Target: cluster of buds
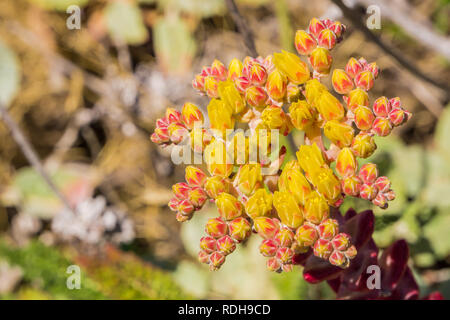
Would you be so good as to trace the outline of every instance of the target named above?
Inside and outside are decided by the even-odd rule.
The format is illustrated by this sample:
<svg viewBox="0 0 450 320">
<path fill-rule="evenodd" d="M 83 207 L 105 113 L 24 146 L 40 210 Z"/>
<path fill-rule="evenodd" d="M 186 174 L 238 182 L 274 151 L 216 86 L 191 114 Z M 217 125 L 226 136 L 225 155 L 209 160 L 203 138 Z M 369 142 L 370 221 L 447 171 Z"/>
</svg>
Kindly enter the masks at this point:
<svg viewBox="0 0 450 320">
<path fill-rule="evenodd" d="M 284 51 L 265 57 L 233 59 L 226 68 L 218 59 L 195 76 L 193 87 L 201 94 L 211 98 L 207 106 L 208 126 L 200 108 L 187 102 L 180 112 L 169 108 L 164 118 L 158 120 L 152 141 L 164 146 L 186 142 L 196 154 L 201 154 L 206 163 L 207 173 L 193 166 L 186 167 L 186 181 L 173 185 L 174 197 L 168 205 L 177 213 L 177 219 L 182 222 L 190 219 L 195 211 L 200 209 L 208 199 L 216 205 L 220 217 L 209 220 L 205 228 L 207 235 L 201 239 L 199 261 L 209 264 L 211 270 L 217 270 L 224 262 L 226 256 L 234 251 L 237 245 L 255 233 L 263 238 L 259 251 L 268 258 L 267 267 L 273 271 L 291 271 L 299 256 L 307 252 L 336 266 L 347 268 L 357 252 L 348 234 L 341 232 L 335 219 L 330 216 L 330 212 L 337 209 L 348 195 L 365 199 L 382 208 L 387 208 L 387 202 L 396 198 L 388 177 L 378 176 L 377 165 L 369 163 L 359 168 L 358 158 L 369 158 L 376 150 L 374 135 L 386 136 L 393 127 L 403 124 L 411 117 L 401 106 L 399 98 L 388 99 L 384 97 L 376 99 L 371 109 L 368 94 L 380 72 L 376 63 L 369 63 L 364 59 L 350 59 L 344 69 L 331 70 L 332 59 L 330 52 L 342 38 L 345 28 L 340 22 L 312 19 L 308 31 L 300 30 L 296 33 L 295 45 L 299 54 L 309 56 L 310 67 L 295 54 Z M 278 132 L 285 135 L 295 129 L 303 131 L 306 138 L 296 154 L 296 160 L 292 160 L 282 166 L 286 149 L 275 141 Z M 333 87 L 339 97 L 330 92 L 320 79 L 331 73 Z M 233 131 L 237 122 L 248 125 L 248 132 Z M 324 136 L 332 143 L 327 148 L 323 140 Z"/>
</svg>

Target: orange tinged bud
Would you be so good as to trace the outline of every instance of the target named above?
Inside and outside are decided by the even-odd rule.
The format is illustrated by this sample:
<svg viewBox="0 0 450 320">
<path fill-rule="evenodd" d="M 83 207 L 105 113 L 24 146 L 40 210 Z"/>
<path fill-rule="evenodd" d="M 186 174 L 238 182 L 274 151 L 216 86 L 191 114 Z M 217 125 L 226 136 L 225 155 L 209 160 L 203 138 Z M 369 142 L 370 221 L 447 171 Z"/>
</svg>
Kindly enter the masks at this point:
<svg viewBox="0 0 450 320">
<path fill-rule="evenodd" d="M 182 112 L 182 119 L 187 128 L 192 129 L 193 129 L 195 121 L 196 122 L 200 122 L 198 123 L 203 124 L 204 120 L 203 114 L 199 108 L 195 105 L 191 103 L 186 103 L 183 105 Z"/>
<path fill-rule="evenodd" d="M 277 211 L 281 221 L 287 226 L 291 228 L 298 228 L 303 222 L 303 214 L 293 195 L 287 192 L 283 192 L 275 191 L 273 198 L 273 204 Z"/>
<path fill-rule="evenodd" d="M 207 177 L 205 173 L 200 169 L 196 167 L 192 166 L 187 166 L 185 170 L 185 177 L 186 181 L 190 186 L 194 186 L 203 187 L 203 186 L 206 181 Z"/>
<path fill-rule="evenodd" d="M 239 242 L 243 241 L 249 237 L 252 231 L 252 228 L 250 224 L 247 219 L 241 217 L 235 219 L 228 223 L 228 225 L 229 233 L 232 239 L 238 242 Z"/>
<path fill-rule="evenodd" d="M 290 82 L 287 86 L 287 93 L 286 91 L 287 100 L 289 103 L 297 101 L 300 98 L 301 92 L 298 86 L 291 83 Z"/>
<path fill-rule="evenodd" d="M 185 222 L 191 219 L 192 217 L 192 213 L 190 214 L 185 215 L 180 212 L 177 212 L 176 216 L 176 220 L 179 222 Z"/>
<path fill-rule="evenodd" d="M 321 31 L 325 29 L 326 27 L 319 19 L 315 18 L 314 18 L 310 20 L 310 23 L 308 29 L 310 33 L 316 37 L 318 37 Z"/>
<path fill-rule="evenodd" d="M 216 240 L 217 250 L 225 256 L 230 254 L 235 250 L 236 246 L 236 245 L 234 241 L 230 236 L 226 235 Z"/>
<path fill-rule="evenodd" d="M 362 182 L 360 178 L 355 175 L 353 175 L 343 179 L 341 182 L 342 190 L 346 195 L 356 197 L 359 195 L 359 192 L 362 185 Z"/>
<path fill-rule="evenodd" d="M 233 80 L 233 81 L 238 78 L 242 76 L 243 74 L 242 72 L 243 66 L 242 62 L 238 59 L 237 60 L 236 58 L 231 60 L 228 69 L 228 79 Z"/>
<path fill-rule="evenodd" d="M 178 144 L 184 140 L 189 134 L 188 130 L 180 123 L 179 123 L 173 122 L 175 123 L 170 123 L 168 127 L 168 132 L 171 142 L 175 144 Z"/>
<path fill-rule="evenodd" d="M 320 32 L 320 33 L 318 37 L 318 45 L 324 48 L 329 50 L 333 49 L 336 44 L 337 40 L 337 37 L 333 31 L 329 29 L 325 29 Z"/>
<path fill-rule="evenodd" d="M 343 252 L 341 252 L 336 250 L 334 251 L 333 251 L 329 257 L 329 262 L 333 265 L 338 266 L 342 268 L 346 268 L 348 265 L 348 259 Z"/>
<path fill-rule="evenodd" d="M 222 266 L 225 261 L 225 257 L 222 253 L 215 251 L 217 252 L 214 252 L 209 256 L 210 268 L 213 271 L 217 270 Z"/>
<path fill-rule="evenodd" d="M 251 87 L 251 83 L 247 77 L 243 76 L 240 77 L 236 78 L 234 81 L 236 87 L 239 92 L 243 94 L 246 92 L 247 88 Z"/>
<path fill-rule="evenodd" d="M 348 234 L 344 233 L 338 233 L 332 240 L 332 244 L 334 249 L 340 251 L 346 251 L 350 244 L 350 237 Z"/>
<path fill-rule="evenodd" d="M 204 187 L 209 197 L 215 199 L 222 193 L 227 193 L 229 189 L 229 187 L 228 183 L 225 178 L 219 176 L 208 177 L 204 186 Z"/>
<path fill-rule="evenodd" d="M 276 241 L 272 239 L 265 239 L 261 244 L 259 248 L 262 255 L 266 257 L 274 257 L 278 249 L 278 245 Z"/>
<path fill-rule="evenodd" d="M 394 107 L 391 111 L 388 116 L 393 126 L 398 126 L 406 122 L 411 116 L 411 114 L 400 107 Z"/>
<path fill-rule="evenodd" d="M 375 184 L 378 190 L 383 193 L 387 192 L 391 188 L 391 184 L 390 180 L 386 177 L 385 176 L 381 176 L 376 179 Z"/>
<path fill-rule="evenodd" d="M 165 119 L 167 120 L 168 124 L 181 122 L 181 114 L 178 110 L 171 108 L 167 108 L 165 114 Z"/>
<path fill-rule="evenodd" d="M 273 257 L 274 258 L 270 258 L 267 262 L 267 266 L 268 270 L 275 272 L 278 272 L 281 268 L 282 264 L 281 263 L 277 258 Z"/>
<path fill-rule="evenodd" d="M 168 206 L 172 211 L 177 211 L 178 206 L 180 202 L 180 199 L 178 199 L 175 197 L 173 198 L 169 201 Z"/>
<path fill-rule="evenodd" d="M 289 108 L 289 115 L 292 123 L 294 127 L 300 130 L 304 130 L 308 127 L 312 125 L 315 121 L 317 117 L 317 113 L 315 109 L 304 100 L 300 100 L 292 103 Z"/>
<path fill-rule="evenodd" d="M 177 208 L 179 214 L 184 215 L 182 216 L 187 216 L 190 218 L 195 208 L 194 207 L 192 203 L 187 199 L 182 199 L 184 200 L 180 200 L 180 201 Z"/>
<path fill-rule="evenodd" d="M 346 94 L 350 92 L 353 88 L 354 86 L 353 81 L 351 78 L 344 70 L 340 69 L 334 69 L 332 77 L 332 84 L 335 91 L 340 94 Z"/>
<path fill-rule="evenodd" d="M 202 263 L 208 264 L 209 262 L 209 254 L 202 250 L 200 250 L 198 254 L 198 260 L 201 264 Z"/>
<path fill-rule="evenodd" d="M 227 234 L 227 225 L 223 219 L 219 218 L 212 218 L 207 221 L 205 228 L 206 233 L 210 235 L 212 237 L 217 239 Z"/>
<path fill-rule="evenodd" d="M 336 170 L 339 174 L 343 178 L 354 175 L 357 169 L 358 164 L 354 155 L 351 149 L 347 147 L 342 149 L 341 150 L 338 155 L 336 161 Z"/>
<path fill-rule="evenodd" d="M 315 242 L 314 247 L 314 255 L 320 258 L 324 259 L 328 259 L 332 253 L 333 249 L 331 242 L 325 239 L 319 239 Z"/>
<path fill-rule="evenodd" d="M 316 191 L 312 191 L 309 195 L 306 200 L 304 208 L 304 216 L 307 221 L 313 224 L 317 224 L 321 223 L 324 219 L 328 218 L 329 212 L 329 207 L 326 200 L 320 195 Z"/>
<path fill-rule="evenodd" d="M 367 184 L 363 184 L 360 189 L 360 196 L 362 199 L 369 200 L 374 200 L 378 193 L 378 191 L 376 187 L 375 184 L 371 183 L 365 183 Z"/>
<path fill-rule="evenodd" d="M 355 109 L 354 114 L 354 121 L 358 129 L 363 130 L 368 130 L 371 128 L 375 117 L 372 112 L 370 108 L 363 106 L 359 106 Z"/>
<path fill-rule="evenodd" d="M 319 234 L 320 238 L 328 240 L 330 240 L 334 238 L 338 232 L 339 228 L 337 220 L 331 219 L 326 219 L 318 226 Z"/>
<path fill-rule="evenodd" d="M 298 30 L 295 35 L 295 46 L 297 50 L 297 52 L 301 55 L 308 55 L 316 48 L 317 44 L 317 43 L 314 37 L 309 33 L 303 30 Z"/>
<path fill-rule="evenodd" d="M 218 87 L 218 83 L 219 83 L 215 77 L 211 76 L 206 76 L 208 77 L 205 77 L 204 85 L 204 89 L 209 98 L 218 98 L 219 96 Z"/>
<path fill-rule="evenodd" d="M 346 72 L 353 78 L 357 76 L 362 70 L 363 72 L 363 67 L 361 63 L 356 59 L 352 57 L 353 58 L 350 58 L 345 68 Z"/>
<path fill-rule="evenodd" d="M 203 150 L 204 152 L 206 146 L 212 141 L 212 135 L 205 129 L 200 127 L 196 127 L 191 130 L 190 135 L 190 144 L 193 151 L 197 153 L 203 153 Z"/>
<path fill-rule="evenodd" d="M 354 259 L 352 258 L 356 257 L 357 253 L 356 247 L 353 245 L 351 246 L 346 250 L 344 254 L 345 254 L 345 256 L 349 259 Z"/>
<path fill-rule="evenodd" d="M 263 238 L 266 239 L 270 239 L 274 237 L 280 228 L 280 224 L 278 220 L 276 219 L 265 217 L 257 217 L 253 219 L 255 231 Z"/>
<path fill-rule="evenodd" d="M 294 240 L 294 234 L 290 229 L 286 228 L 283 228 L 279 230 L 274 239 L 278 244 L 279 246 L 284 247 L 291 247 L 292 244 Z"/>
<path fill-rule="evenodd" d="M 375 151 L 377 147 L 373 138 L 371 134 L 363 132 L 361 132 L 357 135 L 356 135 L 352 142 L 351 148 L 356 156 L 362 158 L 366 158 L 372 155 L 374 151 Z"/>
<path fill-rule="evenodd" d="M 222 193 L 217 197 L 216 201 L 216 205 L 218 209 L 220 216 L 227 221 L 232 220 L 242 215 L 242 204 L 232 195 L 228 193 Z"/>
<path fill-rule="evenodd" d="M 287 79 L 279 70 L 275 69 L 269 74 L 266 84 L 266 90 L 269 97 L 276 101 L 282 101 L 284 98 L 286 94 L 287 84 Z"/>
<path fill-rule="evenodd" d="M 216 59 L 215 59 L 212 64 L 211 67 L 211 75 L 215 77 L 220 81 L 222 81 L 226 80 L 227 76 L 227 70 L 223 63 Z"/>
<path fill-rule="evenodd" d="M 334 174 L 331 168 L 323 167 L 312 173 L 309 177 L 312 182 L 319 192 L 330 204 L 334 204 L 338 200 L 340 199 L 341 195 L 341 188 L 339 180 Z"/>
<path fill-rule="evenodd" d="M 267 95 L 266 91 L 261 87 L 251 86 L 246 89 L 245 94 L 245 98 L 248 104 L 254 107 L 260 107 L 258 108 L 264 107 L 267 103 L 268 96 Z"/>
<path fill-rule="evenodd" d="M 391 110 L 391 106 L 389 101 L 387 97 L 383 96 L 381 96 L 374 101 L 373 107 L 373 111 L 377 117 L 387 117 L 389 113 Z"/>
<path fill-rule="evenodd" d="M 216 241 L 215 239 L 211 237 L 205 236 L 200 239 L 200 245 L 201 249 L 207 253 L 211 253 L 215 251 L 216 251 L 217 247 L 216 246 Z"/>
<path fill-rule="evenodd" d="M 256 86 L 263 86 L 265 83 L 267 79 L 267 72 L 266 70 L 261 64 L 257 63 L 253 63 L 250 68 L 249 71 L 248 77 L 251 83 Z"/>
<path fill-rule="evenodd" d="M 327 27 L 334 32 L 338 38 L 341 38 L 347 27 L 338 21 L 334 21 L 336 22 L 330 23 L 332 24 Z"/>
<path fill-rule="evenodd" d="M 284 51 L 281 53 L 275 53 L 274 55 L 273 62 L 276 68 L 284 74 L 292 82 L 297 85 L 305 83 L 310 77 L 310 72 L 305 62 L 302 61 L 299 57 L 294 54 Z"/>
<path fill-rule="evenodd" d="M 365 70 L 367 71 L 363 71 L 356 75 L 355 79 L 355 83 L 357 87 L 367 91 L 371 89 L 373 87 L 374 83 L 374 76 L 371 71 Z"/>
<path fill-rule="evenodd" d="M 372 127 L 372 132 L 378 135 L 383 137 L 388 135 L 390 134 L 392 130 L 392 125 L 388 118 L 377 117 L 374 121 Z"/>
<path fill-rule="evenodd" d="M 205 202 L 206 202 L 207 198 L 206 192 L 202 188 L 198 187 L 194 187 L 189 191 L 188 198 L 189 202 L 197 209 L 202 208 Z"/>
<path fill-rule="evenodd" d="M 347 97 L 344 97 L 345 100 L 349 109 L 353 112 L 355 111 L 358 106 L 368 106 L 369 104 L 369 97 L 367 92 L 361 89 L 357 88 L 356 88 L 349 93 Z"/>
<path fill-rule="evenodd" d="M 310 56 L 309 59 L 311 65 L 316 72 L 323 74 L 328 74 L 331 68 L 332 62 L 333 61 L 332 57 L 330 53 L 327 49 L 321 47 L 317 47 L 312 51 Z"/>
<path fill-rule="evenodd" d="M 323 91 L 318 99 L 318 103 L 316 107 L 323 119 L 327 121 L 334 120 L 340 120 L 344 118 L 345 114 L 345 110 L 343 106 L 336 97 L 334 97 L 331 93 L 327 91 Z"/>
<path fill-rule="evenodd" d="M 192 87 L 196 90 L 202 93 L 204 90 L 205 79 L 206 77 L 198 73 L 192 81 Z"/>
<path fill-rule="evenodd" d="M 190 191 L 191 187 L 187 184 L 183 182 L 179 182 L 181 183 L 177 183 L 172 186 L 172 190 L 176 198 L 180 200 L 187 199 L 189 191 Z"/>
<path fill-rule="evenodd" d="M 245 205 L 245 208 L 247 215 L 254 219 L 257 217 L 268 216 L 272 210 L 273 197 L 272 193 L 269 192 L 262 188 L 256 191 L 248 200 Z"/>
<path fill-rule="evenodd" d="M 374 183 L 376 179 L 378 176 L 378 170 L 376 164 L 371 163 L 367 163 L 362 166 L 359 172 L 359 178 L 365 183 Z"/>
<path fill-rule="evenodd" d="M 307 247 L 311 246 L 315 243 L 319 236 L 318 232 L 314 226 L 305 223 L 296 230 L 295 238 L 297 242 L 297 244 L 301 247 Z"/>
<path fill-rule="evenodd" d="M 384 194 L 380 192 L 379 192 L 375 198 L 372 201 L 373 204 L 383 209 L 385 209 L 388 207 L 388 203 L 386 198 Z"/>
<path fill-rule="evenodd" d="M 324 135 L 340 148 L 341 148 L 350 146 L 354 137 L 354 129 L 349 125 L 345 123 L 334 120 L 325 122 L 324 131 Z"/>
<path fill-rule="evenodd" d="M 290 264 L 292 263 L 292 259 L 294 255 L 294 251 L 290 248 L 286 247 L 280 247 L 277 252 L 276 255 L 276 257 L 281 263 L 286 264 Z"/>
</svg>

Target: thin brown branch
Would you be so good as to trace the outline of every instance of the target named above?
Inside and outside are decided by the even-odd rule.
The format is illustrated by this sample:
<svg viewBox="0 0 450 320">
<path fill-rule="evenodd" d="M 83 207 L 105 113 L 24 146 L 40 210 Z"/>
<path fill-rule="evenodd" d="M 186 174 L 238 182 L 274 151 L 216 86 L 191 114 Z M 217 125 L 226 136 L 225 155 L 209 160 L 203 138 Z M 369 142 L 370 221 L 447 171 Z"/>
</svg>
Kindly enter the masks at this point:
<svg viewBox="0 0 450 320">
<path fill-rule="evenodd" d="M 9 114 L 6 108 L 0 103 L 0 113 L 2 118 L 4 122 L 11 132 L 13 138 L 18 145 L 29 162 L 32 166 L 44 180 L 49 187 L 62 202 L 67 209 L 72 211 L 70 204 L 66 197 L 62 194 L 44 168 L 36 152 L 32 146 L 22 132 L 20 128 L 14 120 Z"/>
<path fill-rule="evenodd" d="M 248 26 L 245 20 L 240 13 L 234 0 L 225 0 L 229 12 L 232 18 L 243 38 L 248 51 L 251 56 L 255 57 L 258 55 L 257 52 L 252 31 Z"/>
<path fill-rule="evenodd" d="M 402 66 L 406 69 L 412 74 L 416 77 L 421 79 L 433 85 L 438 88 L 442 89 L 445 93 L 448 100 L 450 89 L 449 85 L 432 78 L 417 68 L 414 64 L 409 61 L 401 54 L 396 51 L 396 50 L 385 43 L 377 36 L 368 29 L 362 21 L 362 15 L 357 11 L 348 7 L 340 0 L 330 0 L 334 3 L 340 8 L 346 18 L 352 22 L 354 26 L 362 32 L 367 38 L 378 46 L 382 50 L 391 56 Z"/>
</svg>

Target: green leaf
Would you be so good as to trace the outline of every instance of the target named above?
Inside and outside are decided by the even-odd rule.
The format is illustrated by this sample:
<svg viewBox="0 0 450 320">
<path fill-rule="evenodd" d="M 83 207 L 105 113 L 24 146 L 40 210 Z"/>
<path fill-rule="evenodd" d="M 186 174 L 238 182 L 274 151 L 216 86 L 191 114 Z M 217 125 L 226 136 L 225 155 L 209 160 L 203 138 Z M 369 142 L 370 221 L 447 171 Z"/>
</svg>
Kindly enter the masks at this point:
<svg viewBox="0 0 450 320">
<path fill-rule="evenodd" d="M 450 212 L 449 208 L 440 211 L 429 223 L 424 226 L 424 234 L 429 241 L 431 246 L 438 258 L 444 259 L 450 255 L 450 234 L 448 231 L 448 227 L 450 224 Z"/>
<path fill-rule="evenodd" d="M 5 45 L 0 41 L 0 103 L 7 107 L 13 99 L 19 88 L 20 80 L 20 68 L 18 60 L 14 52 Z"/>
<path fill-rule="evenodd" d="M 184 22 L 176 15 L 169 15 L 164 18 L 159 20 L 153 28 L 154 44 L 155 51 L 162 68 L 167 72 L 182 74 L 190 68 L 191 63 L 196 51 L 196 45 L 191 33 Z"/>
<path fill-rule="evenodd" d="M 171 8 L 175 8 L 180 11 L 186 13 L 200 17 L 206 18 L 215 15 L 220 15 L 224 13 L 226 8 L 224 0 L 207 0 L 209 1 L 201 0 L 164 0 L 159 2 L 164 8 L 168 8 L 169 11 Z"/>
<path fill-rule="evenodd" d="M 441 151 L 450 161 L 450 143 L 449 139 L 450 135 L 450 105 L 442 111 L 440 118 L 438 122 L 434 139 L 435 139 L 435 144 L 440 152 Z"/>
<path fill-rule="evenodd" d="M 72 5 L 76 5 L 81 7 L 86 5 L 87 4 L 89 0 L 28 0 L 31 2 L 47 10 L 49 10 L 66 11 L 68 7 Z"/>
<path fill-rule="evenodd" d="M 135 4 L 131 2 L 116 1 L 114 2 L 110 2 L 105 9 L 105 19 L 108 30 L 112 38 L 116 38 L 132 45 L 136 45 L 144 43 L 148 38 L 148 33 L 143 20 L 139 7 Z"/>
<path fill-rule="evenodd" d="M 449 161 L 442 156 L 442 154 L 433 150 L 427 152 L 426 163 L 426 167 L 428 174 L 426 184 L 426 188 L 424 191 L 424 200 L 428 205 L 442 207 L 450 207 L 450 168 Z"/>
</svg>

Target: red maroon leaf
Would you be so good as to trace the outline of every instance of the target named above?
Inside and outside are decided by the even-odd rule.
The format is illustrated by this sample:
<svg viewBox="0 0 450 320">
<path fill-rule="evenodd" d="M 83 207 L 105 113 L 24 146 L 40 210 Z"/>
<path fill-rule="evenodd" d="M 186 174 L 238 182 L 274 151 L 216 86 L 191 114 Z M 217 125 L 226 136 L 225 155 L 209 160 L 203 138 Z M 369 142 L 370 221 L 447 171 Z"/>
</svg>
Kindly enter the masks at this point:
<svg viewBox="0 0 450 320">
<path fill-rule="evenodd" d="M 436 291 L 434 292 L 433 292 L 426 296 L 421 299 L 423 300 L 444 300 L 444 298 L 443 296 L 440 292 Z"/>
<path fill-rule="evenodd" d="M 409 256 L 409 250 L 406 241 L 402 240 L 398 240 L 392 244 L 392 245 L 385 249 L 379 260 L 379 264 L 382 271 L 382 286 L 383 290 L 387 291 L 391 291 L 395 289 L 407 267 L 407 263 Z"/>
<path fill-rule="evenodd" d="M 349 208 L 351 209 L 348 209 L 344 217 L 345 221 L 347 221 L 351 219 L 352 218 L 357 215 L 356 209 L 355 211 L 353 208 Z"/>
<path fill-rule="evenodd" d="M 330 264 L 329 261 L 314 256 L 310 256 L 307 260 L 303 272 L 303 276 L 306 281 L 312 283 L 318 283 L 322 281 L 329 280 L 335 278 L 344 271 L 344 269 Z"/>
<path fill-rule="evenodd" d="M 367 243 L 372 236 L 374 229 L 374 215 L 371 210 L 367 210 L 358 214 L 347 221 L 344 228 L 344 232 L 348 233 L 352 238 L 352 242 L 358 250 Z"/>
<path fill-rule="evenodd" d="M 396 289 L 392 293 L 389 299 L 394 300 L 414 300 L 418 299 L 419 295 L 419 288 L 413 276 L 412 272 L 410 268 L 406 268 L 400 281 L 397 285 Z"/>
<path fill-rule="evenodd" d="M 309 258 L 312 253 L 312 251 L 310 248 L 306 253 L 296 254 L 294 256 L 292 260 L 294 265 L 305 265 L 306 260 Z"/>
</svg>

